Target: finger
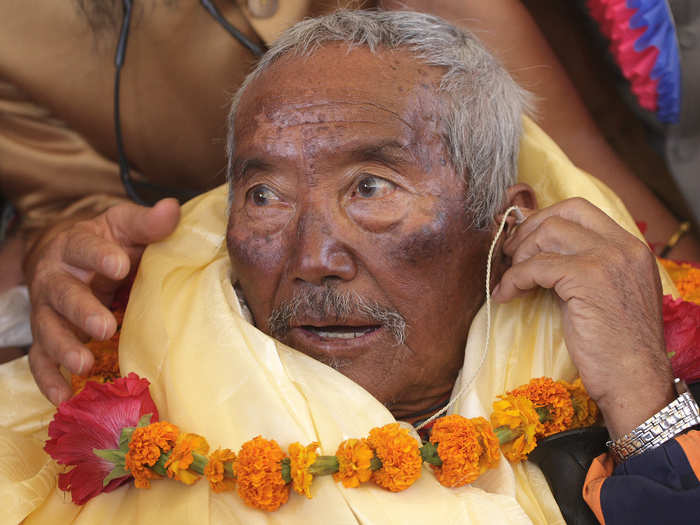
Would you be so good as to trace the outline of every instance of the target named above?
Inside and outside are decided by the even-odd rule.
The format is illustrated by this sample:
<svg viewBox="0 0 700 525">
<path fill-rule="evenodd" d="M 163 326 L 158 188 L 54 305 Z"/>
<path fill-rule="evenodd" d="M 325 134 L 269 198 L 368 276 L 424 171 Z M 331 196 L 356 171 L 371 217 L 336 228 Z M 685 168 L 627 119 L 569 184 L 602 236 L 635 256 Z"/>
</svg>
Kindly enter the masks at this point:
<svg viewBox="0 0 700 525">
<path fill-rule="evenodd" d="M 512 258 L 512 264 L 518 264 L 540 253 L 556 253 L 566 255 L 571 255 L 592 250 L 603 242 L 600 235 L 578 224 L 558 216 L 550 216 L 541 222 L 528 236 L 519 236 L 511 242 L 504 243 L 503 252 Z"/>
<path fill-rule="evenodd" d="M 49 282 L 44 291 L 45 296 L 53 309 L 76 327 L 95 339 L 102 340 L 109 338 L 116 331 L 116 321 L 113 315 L 94 295 L 91 289 L 81 281 L 68 274 L 62 273 L 56 273 Z"/>
<path fill-rule="evenodd" d="M 60 364 L 72 373 L 80 375 L 87 375 L 94 365 L 94 358 L 91 352 L 84 346 L 80 342 L 64 320 L 48 307 L 41 307 L 36 315 L 33 328 L 35 343 L 40 347 L 42 352 L 54 363 Z"/>
<path fill-rule="evenodd" d="M 569 275 L 576 275 L 576 270 L 572 268 L 574 257 L 549 253 L 540 253 L 520 263 L 511 266 L 503 275 L 499 283 L 493 290 L 492 298 L 498 302 L 506 302 L 518 297 L 522 296 L 535 289 L 540 288 L 554 289 L 562 299 L 566 301 L 570 298 L 567 294 L 560 293 L 563 284 Z"/>
<path fill-rule="evenodd" d="M 109 209 L 105 215 L 108 224 L 114 236 L 123 246 L 144 245 L 161 240 L 170 234 L 175 228 L 179 220 L 180 208 L 177 200 L 171 198 L 161 200 L 151 208 L 130 204 L 119 205 Z"/>
<path fill-rule="evenodd" d="M 62 402 L 70 398 L 72 391 L 59 371 L 57 363 L 50 358 L 46 354 L 39 345 L 35 343 L 30 349 L 29 354 L 29 364 L 31 372 L 42 394 L 54 405 L 58 405 Z"/>
<path fill-rule="evenodd" d="M 64 262 L 75 267 L 99 273 L 113 280 L 120 280 L 127 276 L 130 268 L 130 260 L 126 252 L 113 242 L 91 232 L 85 231 L 69 232 L 62 254 Z"/>
<path fill-rule="evenodd" d="M 583 198 L 571 198 L 530 214 L 523 223 L 519 224 L 513 233 L 504 244 L 518 244 L 535 230 L 544 221 L 551 217 L 556 216 L 578 224 L 587 229 L 592 230 L 601 235 L 615 235 L 626 232 L 601 210 Z"/>
</svg>

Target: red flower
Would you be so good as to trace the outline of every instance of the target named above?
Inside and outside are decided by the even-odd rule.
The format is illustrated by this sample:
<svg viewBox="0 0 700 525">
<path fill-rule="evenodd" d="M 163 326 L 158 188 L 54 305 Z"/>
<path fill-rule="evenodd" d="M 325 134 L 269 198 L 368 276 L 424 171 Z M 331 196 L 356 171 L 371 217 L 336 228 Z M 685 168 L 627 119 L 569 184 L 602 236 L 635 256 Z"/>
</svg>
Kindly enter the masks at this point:
<svg viewBox="0 0 700 525">
<path fill-rule="evenodd" d="M 669 295 L 664 295 L 663 300 L 663 309 L 664 331 L 667 350 L 671 357 L 671 361 L 675 375 L 689 382 L 700 380 L 700 305 L 679 299 L 675 300 Z"/>
<path fill-rule="evenodd" d="M 59 475 L 59 487 L 65 491 L 70 490 L 73 502 L 77 504 L 83 504 L 96 495 L 114 490 L 131 476 L 127 475 L 112 480 L 103 488 L 103 481 L 116 465 L 92 453 L 94 449 L 118 449 L 122 428 L 136 426 L 143 414 L 153 414 L 151 421 L 158 421 L 158 412 L 148 390 L 149 382 L 132 373 L 126 377 L 117 379 L 112 383 L 87 382 L 83 391 L 62 403 L 49 426 L 49 439 L 45 445 L 44 450 L 59 463 L 74 466 L 70 471 Z"/>
</svg>

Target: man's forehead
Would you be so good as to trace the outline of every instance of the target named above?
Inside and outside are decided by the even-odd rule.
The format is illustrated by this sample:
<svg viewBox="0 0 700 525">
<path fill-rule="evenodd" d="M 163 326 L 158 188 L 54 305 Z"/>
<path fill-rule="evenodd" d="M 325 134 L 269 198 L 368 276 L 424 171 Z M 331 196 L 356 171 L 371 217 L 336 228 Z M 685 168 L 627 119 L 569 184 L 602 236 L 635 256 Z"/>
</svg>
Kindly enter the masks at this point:
<svg viewBox="0 0 700 525">
<path fill-rule="evenodd" d="M 394 119 L 410 127 L 415 125 L 414 120 L 422 121 L 435 110 L 440 71 L 421 62 L 404 50 L 387 50 L 374 53 L 363 47 L 348 50 L 344 44 L 332 44 L 323 47 L 306 57 L 286 57 L 274 64 L 249 86 L 241 100 L 236 117 L 236 130 L 239 134 L 252 124 L 276 122 L 286 126 L 343 121 L 352 113 L 354 119 L 366 119 L 370 122 Z"/>
</svg>

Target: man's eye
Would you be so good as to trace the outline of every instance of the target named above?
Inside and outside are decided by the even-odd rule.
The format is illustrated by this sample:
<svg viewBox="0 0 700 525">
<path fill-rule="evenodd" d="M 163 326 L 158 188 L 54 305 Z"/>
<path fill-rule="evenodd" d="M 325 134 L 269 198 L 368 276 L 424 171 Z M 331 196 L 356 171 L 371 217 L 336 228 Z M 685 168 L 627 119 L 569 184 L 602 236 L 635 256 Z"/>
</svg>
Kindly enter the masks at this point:
<svg viewBox="0 0 700 525">
<path fill-rule="evenodd" d="M 253 188 L 248 192 L 248 196 L 256 206 L 264 206 L 268 205 L 272 201 L 278 201 L 279 198 L 269 187 L 260 185 Z"/>
<path fill-rule="evenodd" d="M 381 198 L 393 192 L 396 187 L 394 183 L 382 178 L 373 176 L 366 176 L 360 180 L 352 196 L 357 196 L 365 198 Z"/>
</svg>

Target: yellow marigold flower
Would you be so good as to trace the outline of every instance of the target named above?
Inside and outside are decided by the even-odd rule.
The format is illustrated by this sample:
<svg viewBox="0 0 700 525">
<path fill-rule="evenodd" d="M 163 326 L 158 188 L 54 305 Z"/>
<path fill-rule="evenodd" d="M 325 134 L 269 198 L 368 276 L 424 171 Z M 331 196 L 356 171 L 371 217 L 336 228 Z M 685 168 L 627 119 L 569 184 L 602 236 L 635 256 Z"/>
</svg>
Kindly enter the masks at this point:
<svg viewBox="0 0 700 525">
<path fill-rule="evenodd" d="M 393 423 L 371 430 L 367 441 L 377 457 L 382 461 L 382 467 L 378 470 L 373 472 L 372 479 L 380 486 L 393 492 L 398 492 L 404 490 L 410 486 L 420 477 L 422 465 L 422 459 L 419 449 L 419 444 L 408 432 L 397 423 Z"/>
<path fill-rule="evenodd" d="M 175 442 L 179 433 L 178 427 L 166 421 L 159 421 L 143 427 L 135 428 L 128 446 L 129 450 L 125 458 L 125 467 L 134 476 L 136 488 L 149 488 L 151 479 L 161 478 L 150 469 L 159 459 L 161 454 L 170 450 Z"/>
<path fill-rule="evenodd" d="M 362 483 L 366 482 L 372 477 L 371 463 L 374 453 L 365 439 L 349 439 L 340 443 L 336 455 L 339 466 L 339 471 L 333 474 L 335 482 L 342 482 L 343 486 L 347 488 L 356 488 Z"/>
<path fill-rule="evenodd" d="M 209 456 L 207 464 L 204 469 L 204 474 L 210 484 L 211 489 L 216 493 L 220 493 L 233 490 L 235 487 L 236 478 L 225 477 L 225 464 L 234 462 L 236 458 L 236 454 L 229 449 L 218 449 Z"/>
<path fill-rule="evenodd" d="M 589 396 L 582 382 L 581 378 L 577 378 L 572 384 L 564 381 L 559 381 L 567 390 L 570 395 L 574 409 L 574 416 L 572 422 L 571 428 L 578 428 L 591 426 L 597 422 L 599 410 L 596 404 Z"/>
<path fill-rule="evenodd" d="M 165 464 L 169 478 L 173 478 L 187 485 L 191 485 L 200 479 L 199 475 L 188 470 L 194 460 L 193 451 L 205 456 L 209 450 L 209 445 L 204 437 L 191 433 L 183 433 L 178 436 L 174 447 L 170 456 Z"/>
<path fill-rule="evenodd" d="M 272 511 L 277 509 L 288 500 L 290 488 L 283 479 L 281 473 L 281 461 L 285 458 L 285 454 L 276 442 L 258 436 L 243 444 L 234 464 L 234 470 L 238 484 L 237 492 L 246 504 L 258 509 Z"/>
<path fill-rule="evenodd" d="M 546 377 L 532 379 L 527 385 L 519 387 L 507 393 L 509 395 L 526 397 L 534 404 L 535 408 L 546 408 L 549 417 L 543 423 L 543 432 L 538 432 L 537 437 L 545 437 L 569 429 L 571 426 L 574 414 L 574 410 L 570 395 L 564 386 Z"/>
<path fill-rule="evenodd" d="M 671 260 L 663 259 L 659 259 L 673 281 L 682 299 L 689 302 L 700 304 L 700 268 L 697 268 L 690 264 L 686 263 L 677 263 Z"/>
<path fill-rule="evenodd" d="M 535 436 L 544 432 L 544 428 L 541 422 L 532 402 L 527 397 L 506 395 L 493 403 L 493 412 L 491 416 L 491 424 L 493 428 L 506 427 L 514 431 L 519 431 L 523 433 L 510 442 L 501 444 L 501 449 L 505 457 L 512 462 L 516 462 L 526 459 L 528 454 L 535 448 L 537 443 Z"/>
<path fill-rule="evenodd" d="M 313 480 L 313 476 L 308 469 L 315 461 L 317 457 L 316 451 L 319 445 L 319 442 L 314 442 L 304 448 L 299 442 L 291 444 L 288 448 L 290 460 L 290 469 L 292 481 L 292 488 L 299 494 L 311 499 L 310 487 Z"/>
<path fill-rule="evenodd" d="M 431 431 L 430 442 L 436 445 L 439 456 L 442 462 L 441 466 L 431 465 L 436 477 L 441 484 L 448 487 L 459 487 L 472 482 L 497 462 L 499 458 L 499 443 L 487 420 L 481 417 L 469 419 L 459 415 L 453 414 L 437 419 Z"/>
</svg>

